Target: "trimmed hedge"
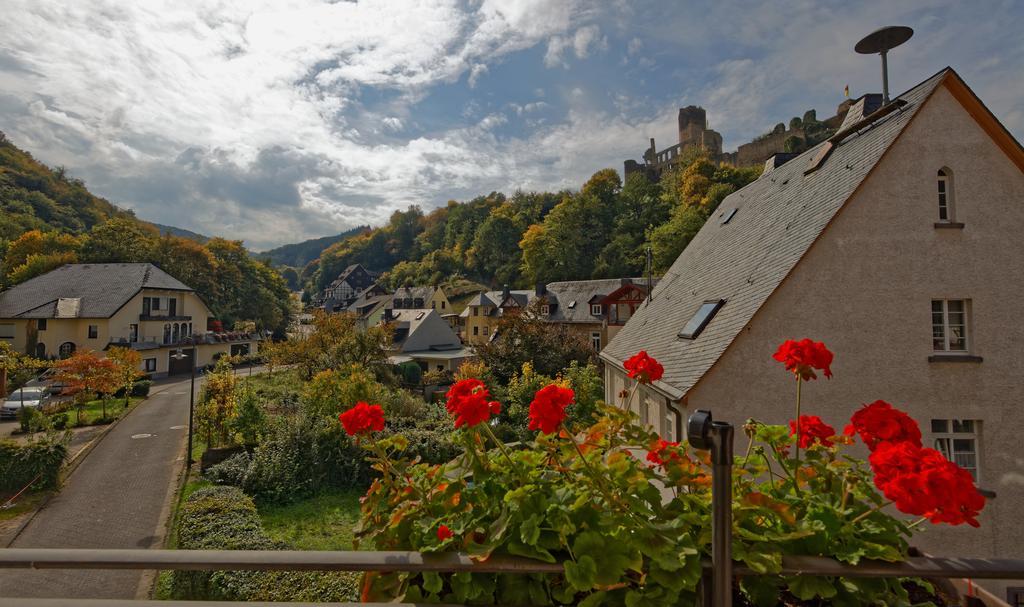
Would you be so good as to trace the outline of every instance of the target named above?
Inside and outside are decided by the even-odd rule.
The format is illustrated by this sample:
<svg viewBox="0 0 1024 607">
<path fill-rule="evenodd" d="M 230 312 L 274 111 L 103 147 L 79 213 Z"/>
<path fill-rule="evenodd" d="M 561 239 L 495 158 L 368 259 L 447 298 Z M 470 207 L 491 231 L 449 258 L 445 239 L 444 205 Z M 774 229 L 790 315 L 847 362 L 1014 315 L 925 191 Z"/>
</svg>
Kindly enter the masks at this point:
<svg viewBox="0 0 1024 607">
<path fill-rule="evenodd" d="M 58 483 L 59 473 L 67 455 L 67 445 L 65 441 L 45 439 L 25 444 L 19 444 L 12 441 L 0 441 L 0 491 L 18 491 L 30 483 L 40 474 L 39 480 L 35 483 L 34 488 L 41 489 L 56 487 Z"/>
<path fill-rule="evenodd" d="M 354 602 L 359 600 L 359 573 L 342 572 L 238 571 L 175 571 L 172 575 L 171 590 L 173 599 L 193 600 Z M 264 531 L 253 500 L 234 487 L 210 487 L 195 491 L 181 507 L 177 536 L 177 549 L 242 550 L 282 550 L 288 547 L 269 538 Z"/>
</svg>

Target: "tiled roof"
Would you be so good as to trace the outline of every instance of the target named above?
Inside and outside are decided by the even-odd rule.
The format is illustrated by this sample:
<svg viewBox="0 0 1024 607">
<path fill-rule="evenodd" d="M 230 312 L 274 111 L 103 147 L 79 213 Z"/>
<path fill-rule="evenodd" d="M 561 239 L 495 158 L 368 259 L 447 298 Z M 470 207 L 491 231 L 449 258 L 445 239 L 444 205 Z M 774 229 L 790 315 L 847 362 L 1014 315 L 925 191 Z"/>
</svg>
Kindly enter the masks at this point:
<svg viewBox="0 0 1024 607">
<path fill-rule="evenodd" d="M 420 298 L 425 302 L 430 300 L 433 296 L 436 290 L 434 287 L 424 286 L 419 287 L 402 287 L 397 289 L 393 295 L 393 299 L 413 299 Z"/>
<path fill-rule="evenodd" d="M 673 398 L 681 398 L 710 368 L 807 251 L 948 72 L 947 68 L 899 97 L 907 104 L 838 143 L 818 170 L 805 174 L 810 162 L 827 141 L 775 169 L 725 199 L 654 289 L 652 301 L 643 305 L 601 353 L 602 359 L 621 367 L 621 362 L 643 348 L 666 368 L 663 379 L 654 386 Z M 725 299 L 726 303 L 697 338 L 690 341 L 676 336 L 705 300 Z M 739 210 L 725 226 L 721 219 L 734 208 Z"/>
<path fill-rule="evenodd" d="M 153 265 L 146 263 L 72 264 L 64 266 L 15 286 L 0 294 L 0 318 L 65 318 L 70 317 L 93 318 L 108 318 L 143 288 L 165 290 L 188 291 L 192 289 Z"/>
</svg>

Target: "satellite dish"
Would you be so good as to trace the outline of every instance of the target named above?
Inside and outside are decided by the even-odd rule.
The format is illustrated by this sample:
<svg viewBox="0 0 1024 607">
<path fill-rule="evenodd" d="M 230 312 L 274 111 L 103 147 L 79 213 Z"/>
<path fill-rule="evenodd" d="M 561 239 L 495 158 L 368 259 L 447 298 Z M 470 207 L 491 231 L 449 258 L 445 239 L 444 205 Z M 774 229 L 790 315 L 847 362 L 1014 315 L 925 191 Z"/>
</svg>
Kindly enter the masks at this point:
<svg viewBox="0 0 1024 607">
<path fill-rule="evenodd" d="M 912 28 L 904 26 L 889 26 L 880 29 L 866 36 L 855 45 L 855 51 L 860 54 L 868 54 L 883 53 L 904 43 L 911 38 L 914 32 Z"/>
<path fill-rule="evenodd" d="M 880 54 L 882 62 L 883 82 L 883 103 L 889 103 L 887 56 L 888 51 L 904 43 L 912 37 L 913 29 L 906 26 L 886 26 L 864 37 L 855 45 L 854 50 L 860 54 Z"/>
</svg>

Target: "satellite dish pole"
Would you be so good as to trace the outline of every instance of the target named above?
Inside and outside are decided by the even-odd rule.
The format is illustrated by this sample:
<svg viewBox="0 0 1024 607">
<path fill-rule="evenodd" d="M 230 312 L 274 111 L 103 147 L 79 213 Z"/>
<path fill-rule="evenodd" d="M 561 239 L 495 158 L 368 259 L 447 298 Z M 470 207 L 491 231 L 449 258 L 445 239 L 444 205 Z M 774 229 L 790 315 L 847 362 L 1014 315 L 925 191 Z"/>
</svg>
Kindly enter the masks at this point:
<svg viewBox="0 0 1024 607">
<path fill-rule="evenodd" d="M 886 26 L 866 36 L 855 45 L 855 51 L 860 54 L 880 54 L 882 66 L 883 88 L 883 105 L 890 102 L 888 80 L 887 55 L 888 51 L 906 42 L 914 33 L 912 28 L 904 26 Z"/>
</svg>

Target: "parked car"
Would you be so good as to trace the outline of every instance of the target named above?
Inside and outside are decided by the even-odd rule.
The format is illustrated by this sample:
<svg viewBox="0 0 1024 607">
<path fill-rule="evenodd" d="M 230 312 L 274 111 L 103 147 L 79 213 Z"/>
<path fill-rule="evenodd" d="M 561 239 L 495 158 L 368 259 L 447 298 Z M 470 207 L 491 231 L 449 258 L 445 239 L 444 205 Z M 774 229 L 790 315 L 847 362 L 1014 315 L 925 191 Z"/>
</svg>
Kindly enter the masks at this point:
<svg viewBox="0 0 1024 607">
<path fill-rule="evenodd" d="M 48 400 L 49 396 L 45 387 L 39 386 L 26 386 L 15 391 L 8 395 L 0 409 L 0 419 L 16 419 L 19 411 L 22 407 L 28 407 L 37 409 L 41 409 Z"/>
<path fill-rule="evenodd" d="M 48 394 L 55 395 L 59 395 L 66 387 L 66 385 L 57 381 L 58 370 L 54 368 L 50 368 L 45 371 L 36 378 L 30 381 L 26 384 L 26 388 L 31 387 L 41 387 L 45 388 Z"/>
</svg>

